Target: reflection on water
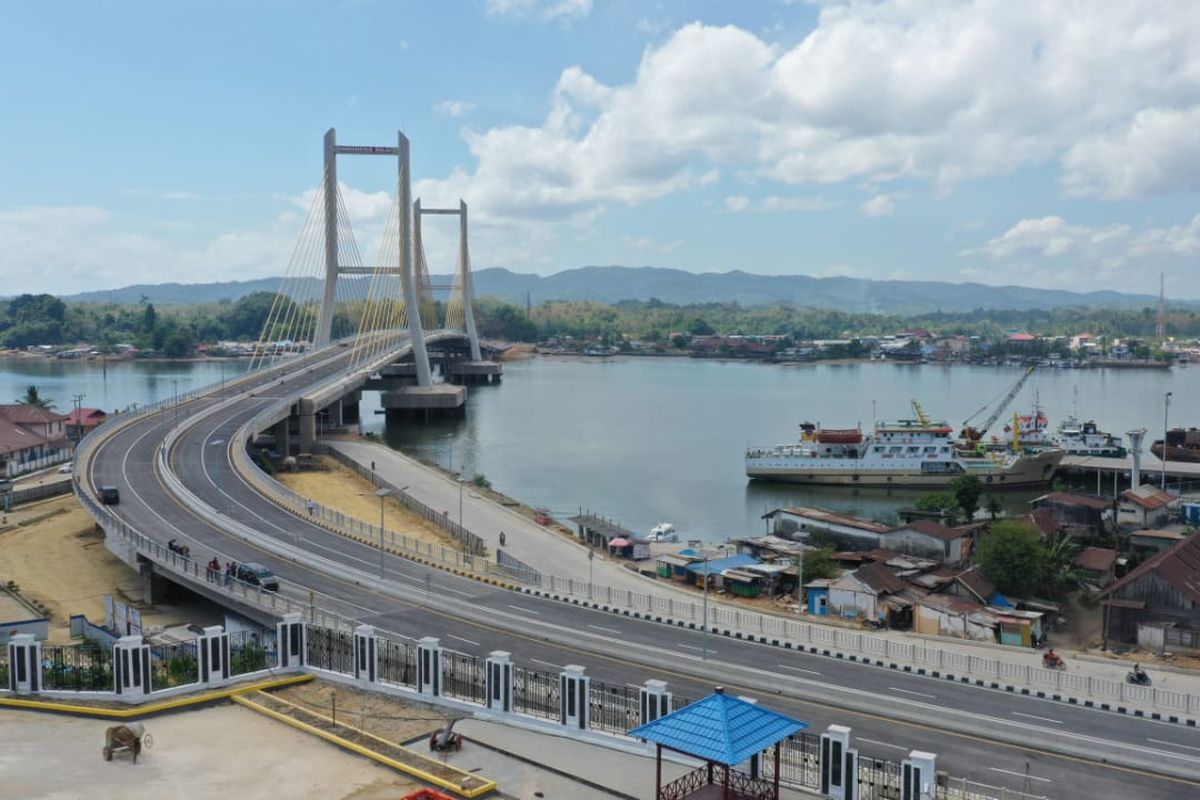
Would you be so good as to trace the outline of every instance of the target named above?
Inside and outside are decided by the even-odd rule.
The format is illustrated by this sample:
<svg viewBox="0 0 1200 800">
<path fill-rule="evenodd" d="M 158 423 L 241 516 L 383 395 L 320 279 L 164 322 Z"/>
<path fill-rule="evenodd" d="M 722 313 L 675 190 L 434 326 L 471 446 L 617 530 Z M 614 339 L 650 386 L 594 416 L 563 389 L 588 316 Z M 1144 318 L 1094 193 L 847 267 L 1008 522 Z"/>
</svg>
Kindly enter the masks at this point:
<svg viewBox="0 0 1200 800">
<path fill-rule="evenodd" d="M 641 532 L 661 521 L 673 521 L 684 537 L 715 539 L 764 531 L 762 513 L 778 506 L 811 505 L 887 519 L 922 492 L 751 483 L 744 477 L 744 447 L 796 440 L 799 422 L 808 419 L 834 427 L 869 426 L 874 405 L 882 417 L 910 416 L 909 399 L 919 399 L 929 413 L 957 425 L 982 405 L 1002 395 L 1020 374 L 1017 369 L 879 364 L 776 366 L 682 359 L 541 359 L 507 364 L 503 385 L 469 387 L 467 418 L 388 426 L 384 437 L 390 445 L 472 476 L 482 473 L 501 490 L 532 505 L 543 505 L 561 514 L 591 508 Z M 1162 425 L 1162 392 L 1175 391 L 1176 409 L 1190 407 L 1179 399 L 1200 397 L 1200 370 L 1055 370 L 1037 374 L 1018 399 L 1019 409 L 1030 409 L 1037 395 L 1053 426 L 1074 409 L 1074 386 L 1079 386 L 1080 414 L 1117 433 L 1139 425 L 1155 430 Z M 1036 490 L 1000 494 L 1007 510 L 1024 513 Z M 372 414 L 379 396 L 368 392 L 363 403 L 365 425 L 384 433 L 383 418 Z"/>
</svg>

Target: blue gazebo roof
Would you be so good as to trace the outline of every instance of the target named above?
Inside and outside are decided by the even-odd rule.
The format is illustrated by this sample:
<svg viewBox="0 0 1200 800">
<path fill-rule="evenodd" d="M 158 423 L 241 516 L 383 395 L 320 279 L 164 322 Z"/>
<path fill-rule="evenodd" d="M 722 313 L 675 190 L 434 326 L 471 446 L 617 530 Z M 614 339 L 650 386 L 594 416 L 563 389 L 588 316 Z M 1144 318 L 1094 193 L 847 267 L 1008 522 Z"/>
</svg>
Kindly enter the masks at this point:
<svg viewBox="0 0 1200 800">
<path fill-rule="evenodd" d="M 662 745 L 673 750 L 729 766 L 738 764 L 791 735 L 808 727 L 806 723 L 718 691 L 714 694 L 654 721 L 630 730 L 628 735 Z"/>
</svg>

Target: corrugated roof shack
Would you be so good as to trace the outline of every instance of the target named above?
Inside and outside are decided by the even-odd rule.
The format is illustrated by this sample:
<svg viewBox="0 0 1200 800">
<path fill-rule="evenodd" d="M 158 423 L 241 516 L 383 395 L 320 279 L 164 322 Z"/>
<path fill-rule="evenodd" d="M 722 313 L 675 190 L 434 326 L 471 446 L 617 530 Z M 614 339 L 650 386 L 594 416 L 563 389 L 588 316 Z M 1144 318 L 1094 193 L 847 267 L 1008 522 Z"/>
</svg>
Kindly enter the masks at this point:
<svg viewBox="0 0 1200 800">
<path fill-rule="evenodd" d="M 1161 652 L 1166 649 L 1200 650 L 1200 532 L 1195 532 L 1183 541 L 1147 560 L 1111 586 L 1102 595 L 1105 612 L 1105 638 L 1124 643 L 1137 643 L 1145 648 Z"/>
<path fill-rule="evenodd" d="M 1104 535 L 1110 531 L 1114 523 L 1114 514 L 1113 503 L 1110 499 L 1059 492 L 1053 492 L 1037 498 L 1030 502 L 1034 509 L 1047 511 L 1058 524 L 1073 536 L 1086 539 Z"/>
<path fill-rule="evenodd" d="M 580 540 L 591 546 L 602 548 L 608 552 L 613 539 L 624 539 L 628 541 L 633 541 L 643 538 L 612 521 L 589 512 L 567 518 L 577 526 L 577 534 Z"/>
</svg>

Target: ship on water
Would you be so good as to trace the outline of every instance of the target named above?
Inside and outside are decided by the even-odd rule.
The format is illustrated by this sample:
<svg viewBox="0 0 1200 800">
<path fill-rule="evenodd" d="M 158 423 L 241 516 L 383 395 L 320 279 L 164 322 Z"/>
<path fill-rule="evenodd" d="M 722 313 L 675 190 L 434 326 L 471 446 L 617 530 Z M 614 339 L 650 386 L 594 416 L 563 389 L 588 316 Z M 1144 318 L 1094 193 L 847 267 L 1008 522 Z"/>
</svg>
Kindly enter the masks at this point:
<svg viewBox="0 0 1200 800">
<path fill-rule="evenodd" d="M 806 484 L 895 487 L 943 487 L 960 475 L 974 475 L 993 488 L 1034 486 L 1048 483 L 1065 453 L 1055 448 L 1022 449 L 1018 438 L 1013 449 L 990 450 L 975 441 L 957 442 L 953 437 L 953 429 L 944 421 L 936 422 L 928 419 L 914 402 L 918 418 L 876 423 L 872 433 L 865 434 L 859 429 L 827 429 L 809 422 L 801 424 L 802 436 L 797 444 L 747 448 L 744 467 L 749 478 Z"/>
<path fill-rule="evenodd" d="M 1166 461 L 1200 462 L 1200 429 L 1194 427 L 1186 428 L 1175 428 L 1166 432 Z M 1150 449 L 1152 454 L 1161 459 L 1163 458 L 1164 441 L 1160 439 L 1153 442 Z"/>
</svg>

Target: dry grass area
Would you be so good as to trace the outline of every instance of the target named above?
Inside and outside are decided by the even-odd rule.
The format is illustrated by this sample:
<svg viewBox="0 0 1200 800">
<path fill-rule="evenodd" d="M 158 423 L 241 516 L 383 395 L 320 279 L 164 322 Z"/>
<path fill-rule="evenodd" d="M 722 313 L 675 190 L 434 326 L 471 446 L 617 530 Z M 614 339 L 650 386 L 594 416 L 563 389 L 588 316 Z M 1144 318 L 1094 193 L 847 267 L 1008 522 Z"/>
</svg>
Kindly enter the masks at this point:
<svg viewBox="0 0 1200 800">
<path fill-rule="evenodd" d="M 95 531 L 94 523 L 73 497 L 63 497 L 21 507 L 7 516 L 7 525 L 0 528 L 0 581 L 15 581 L 25 599 L 42 603 L 51 613 L 51 641 L 69 640 L 69 615 L 85 613 L 94 623 L 104 620 L 103 595 L 108 594 L 128 600 L 141 597 L 141 578 L 105 548 L 103 535 Z M 152 612 L 139 606 L 147 625 L 151 623 Z"/>
<path fill-rule="evenodd" d="M 292 472 L 279 471 L 274 478 L 293 491 L 322 505 L 364 522 L 379 525 L 380 505 L 374 485 L 330 458 L 322 456 L 317 459 L 320 468 L 312 471 Z M 456 546 L 455 541 L 444 535 L 440 528 L 404 508 L 392 497 L 384 501 L 386 529 L 436 545 Z"/>
<path fill-rule="evenodd" d="M 334 702 L 336 696 L 336 720 L 393 742 L 401 743 L 427 735 L 434 730 L 444 726 L 448 717 L 438 709 L 421 706 L 377 693 L 368 693 L 318 680 L 284 688 L 271 693 L 300 707 L 328 717 L 334 717 Z"/>
</svg>

